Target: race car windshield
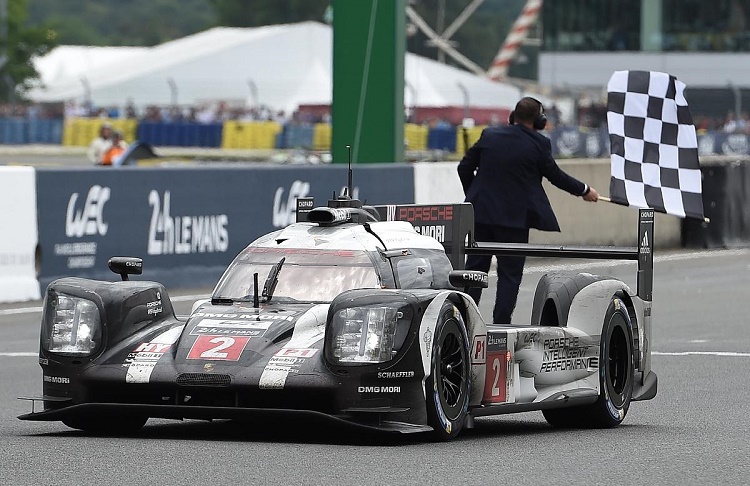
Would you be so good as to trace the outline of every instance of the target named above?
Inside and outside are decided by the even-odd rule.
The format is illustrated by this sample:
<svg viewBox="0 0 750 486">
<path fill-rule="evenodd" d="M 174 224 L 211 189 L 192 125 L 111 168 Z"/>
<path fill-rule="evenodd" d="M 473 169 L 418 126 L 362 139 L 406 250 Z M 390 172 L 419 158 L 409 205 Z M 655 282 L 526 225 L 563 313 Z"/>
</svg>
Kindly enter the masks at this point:
<svg viewBox="0 0 750 486">
<path fill-rule="evenodd" d="M 283 271 L 278 272 L 276 284 L 273 294 L 273 301 L 295 300 L 305 302 L 329 302 L 340 293 L 346 290 L 361 288 L 380 288 L 380 279 L 366 252 L 347 250 L 324 251 L 304 249 L 248 248 L 230 265 L 214 291 L 214 298 L 251 301 L 253 297 L 253 274 L 257 273 L 261 276 L 269 275 L 283 257 Z"/>
</svg>

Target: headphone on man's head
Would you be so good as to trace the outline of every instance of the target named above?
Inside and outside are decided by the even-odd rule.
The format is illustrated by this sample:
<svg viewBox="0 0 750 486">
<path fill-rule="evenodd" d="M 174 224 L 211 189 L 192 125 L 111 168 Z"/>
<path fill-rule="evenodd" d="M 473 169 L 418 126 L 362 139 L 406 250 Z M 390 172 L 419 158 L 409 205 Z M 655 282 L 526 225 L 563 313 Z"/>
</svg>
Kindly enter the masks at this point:
<svg viewBox="0 0 750 486">
<path fill-rule="evenodd" d="M 539 130 L 543 130 L 546 126 L 548 120 L 543 107 L 542 103 L 535 99 L 531 98 L 534 101 L 539 105 L 539 112 L 535 117 L 533 121 L 533 128 Z M 514 116 L 514 110 L 512 110 L 509 116 L 508 123 L 512 125 L 515 123 Z"/>
</svg>

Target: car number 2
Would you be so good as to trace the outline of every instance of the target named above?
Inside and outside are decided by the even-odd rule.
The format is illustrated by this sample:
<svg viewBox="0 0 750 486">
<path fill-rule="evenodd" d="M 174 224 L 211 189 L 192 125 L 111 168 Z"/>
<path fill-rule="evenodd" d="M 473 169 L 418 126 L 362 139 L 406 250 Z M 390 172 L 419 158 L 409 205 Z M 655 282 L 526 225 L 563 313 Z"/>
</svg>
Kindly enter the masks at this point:
<svg viewBox="0 0 750 486">
<path fill-rule="evenodd" d="M 200 335 L 193 344 L 188 354 L 187 359 L 217 360 L 233 361 L 238 361 L 250 337 L 236 337 L 222 336 Z"/>
<path fill-rule="evenodd" d="M 509 353 L 506 350 L 501 352 L 487 353 L 487 359 L 485 385 L 483 403 L 505 403 L 507 400 L 507 385 Z"/>
<path fill-rule="evenodd" d="M 208 342 L 213 343 L 218 343 L 218 345 L 213 348 L 203 351 L 200 355 L 201 358 L 212 359 L 210 358 L 219 359 L 226 359 L 229 353 L 219 351 L 232 347 L 235 343 L 235 339 L 230 337 L 217 337 L 212 339 Z"/>
</svg>

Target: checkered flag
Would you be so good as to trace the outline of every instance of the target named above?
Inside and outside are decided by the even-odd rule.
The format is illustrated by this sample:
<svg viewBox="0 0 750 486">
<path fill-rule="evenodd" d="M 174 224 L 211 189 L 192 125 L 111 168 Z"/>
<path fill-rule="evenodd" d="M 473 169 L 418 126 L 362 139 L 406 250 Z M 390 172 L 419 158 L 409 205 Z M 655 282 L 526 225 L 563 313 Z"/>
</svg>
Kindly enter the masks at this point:
<svg viewBox="0 0 750 486">
<path fill-rule="evenodd" d="M 611 168 L 610 197 L 612 202 L 643 208 L 650 208 L 680 217 L 704 218 L 701 189 L 701 174 L 699 165 L 696 133 L 684 94 L 685 85 L 669 74 L 659 72 L 637 71 L 616 71 L 608 82 L 608 110 L 607 117 L 611 149 Z"/>
</svg>

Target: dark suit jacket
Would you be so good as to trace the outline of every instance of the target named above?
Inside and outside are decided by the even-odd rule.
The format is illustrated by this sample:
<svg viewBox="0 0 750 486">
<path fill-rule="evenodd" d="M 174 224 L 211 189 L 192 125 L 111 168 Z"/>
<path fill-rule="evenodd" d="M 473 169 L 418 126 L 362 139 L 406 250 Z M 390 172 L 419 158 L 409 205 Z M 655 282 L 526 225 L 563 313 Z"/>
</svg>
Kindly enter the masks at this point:
<svg viewBox="0 0 750 486">
<path fill-rule="evenodd" d="M 473 204 L 476 222 L 513 228 L 533 228 L 546 231 L 561 231 L 541 182 L 543 176 L 555 186 L 577 196 L 582 195 L 586 188 L 585 184 L 564 172 L 556 163 L 551 153 L 551 143 L 546 137 L 522 125 L 510 125 L 488 128 L 483 131 L 479 140 L 468 150 L 458 166 L 458 173 L 468 202 Z"/>
</svg>

